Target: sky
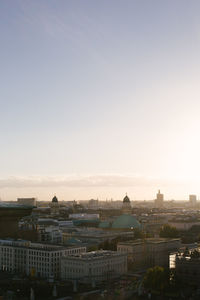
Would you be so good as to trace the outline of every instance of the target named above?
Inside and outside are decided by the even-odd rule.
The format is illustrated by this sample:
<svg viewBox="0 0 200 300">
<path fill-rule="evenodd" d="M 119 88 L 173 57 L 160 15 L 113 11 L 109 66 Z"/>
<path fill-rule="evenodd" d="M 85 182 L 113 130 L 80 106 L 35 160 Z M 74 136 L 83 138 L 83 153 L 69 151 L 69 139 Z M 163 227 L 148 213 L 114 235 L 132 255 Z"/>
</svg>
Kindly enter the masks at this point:
<svg viewBox="0 0 200 300">
<path fill-rule="evenodd" d="M 199 0 L 171 0 L 167 1 L 153 0 L 100 0 L 68 0 L 1 0 L 0 5 L 0 176 L 0 199 L 5 200 L 14 200 L 18 197 L 34 196 L 41 200 L 50 200 L 55 193 L 59 199 L 69 200 L 76 199 L 122 199 L 126 192 L 132 200 L 154 199 L 158 188 L 165 194 L 165 199 L 187 199 L 190 193 L 200 195 L 199 171 L 200 167 L 200 143 L 199 139 L 200 123 L 200 20 L 199 16 L 200 4 Z"/>
</svg>

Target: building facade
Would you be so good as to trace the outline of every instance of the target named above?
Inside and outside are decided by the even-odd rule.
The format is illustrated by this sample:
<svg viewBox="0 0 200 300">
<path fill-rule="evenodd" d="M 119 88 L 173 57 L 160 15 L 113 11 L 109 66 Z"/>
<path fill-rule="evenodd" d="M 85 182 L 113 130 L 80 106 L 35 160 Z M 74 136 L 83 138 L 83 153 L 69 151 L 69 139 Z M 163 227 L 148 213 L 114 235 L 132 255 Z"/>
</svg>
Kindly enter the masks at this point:
<svg viewBox="0 0 200 300">
<path fill-rule="evenodd" d="M 135 269 L 144 267 L 144 268 L 148 267 L 152 267 L 158 265 L 158 266 L 169 267 L 169 254 L 174 251 L 177 251 L 180 247 L 180 239 L 152 238 L 147 239 L 143 240 L 140 239 L 135 241 L 130 241 L 118 243 L 117 247 L 117 251 L 121 253 L 128 253 L 128 261 L 132 268 Z"/>
<path fill-rule="evenodd" d="M 127 271 L 127 253 L 120 253 L 116 251 L 98 250 L 100 251 L 95 251 L 73 255 L 66 257 L 62 257 L 61 262 L 61 278 L 64 280 L 74 279 L 81 280 L 87 282 L 93 280 L 98 281 L 102 281 L 107 279 L 116 277 L 126 273 Z"/>
<path fill-rule="evenodd" d="M 175 265 L 176 267 L 176 274 L 179 279 L 184 283 L 184 282 L 188 284 L 188 283 L 192 285 L 196 285 L 200 286 L 200 258 L 191 258 L 190 256 L 186 257 L 185 257 L 182 255 L 176 255 Z"/>
<path fill-rule="evenodd" d="M 20 273 L 36 277 L 48 278 L 52 277 L 56 278 L 60 277 L 60 265 L 61 257 L 79 253 L 86 252 L 86 247 L 74 247 L 76 246 L 69 247 L 65 247 L 53 245 L 44 244 L 36 243 L 32 243 L 29 241 L 17 240 L 19 241 L 5 240 L 0 240 L 0 270 L 4 270 L 9 271 L 15 273 Z"/>
</svg>

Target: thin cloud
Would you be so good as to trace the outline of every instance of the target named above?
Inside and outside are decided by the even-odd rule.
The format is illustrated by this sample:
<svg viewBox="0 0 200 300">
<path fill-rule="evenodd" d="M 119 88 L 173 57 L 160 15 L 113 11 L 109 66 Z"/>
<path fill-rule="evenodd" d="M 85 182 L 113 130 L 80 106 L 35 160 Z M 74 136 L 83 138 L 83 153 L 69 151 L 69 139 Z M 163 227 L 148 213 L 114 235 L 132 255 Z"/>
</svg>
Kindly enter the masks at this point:
<svg viewBox="0 0 200 300">
<path fill-rule="evenodd" d="M 162 180 L 154 178 L 150 178 L 141 176 L 137 176 L 131 175 L 133 176 L 111 175 L 93 175 L 78 176 L 71 175 L 73 176 L 57 176 L 53 177 L 45 176 L 29 176 L 25 177 L 19 176 L 14 176 L 6 178 L 0 178 L 0 188 L 14 188 L 37 187 L 43 188 L 50 187 L 74 187 L 72 188 L 79 187 L 116 187 L 114 188 L 121 187 L 142 187 L 161 186 L 159 185 L 166 186 L 170 185 L 175 183 L 167 180 Z"/>
</svg>

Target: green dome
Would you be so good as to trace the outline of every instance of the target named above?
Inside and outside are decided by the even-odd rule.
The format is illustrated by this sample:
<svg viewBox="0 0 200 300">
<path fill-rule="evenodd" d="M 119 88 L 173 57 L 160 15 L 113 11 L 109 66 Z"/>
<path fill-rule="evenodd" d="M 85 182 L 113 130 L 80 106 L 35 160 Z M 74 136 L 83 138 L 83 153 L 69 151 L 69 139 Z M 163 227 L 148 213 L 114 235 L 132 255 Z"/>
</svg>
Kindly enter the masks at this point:
<svg viewBox="0 0 200 300">
<path fill-rule="evenodd" d="M 136 220 L 136 218 L 131 215 L 125 214 L 123 215 L 122 215 L 115 219 L 112 225 L 112 228 L 117 229 L 129 229 L 134 228 L 132 229 L 139 228 L 141 227 L 140 223 Z"/>
<path fill-rule="evenodd" d="M 110 228 L 110 222 L 106 221 L 102 221 L 101 223 L 100 221 L 99 228 Z"/>
<path fill-rule="evenodd" d="M 73 238 L 68 239 L 67 242 L 69 244 L 80 244 L 81 242 L 82 241 L 78 239 L 71 237 Z"/>
</svg>

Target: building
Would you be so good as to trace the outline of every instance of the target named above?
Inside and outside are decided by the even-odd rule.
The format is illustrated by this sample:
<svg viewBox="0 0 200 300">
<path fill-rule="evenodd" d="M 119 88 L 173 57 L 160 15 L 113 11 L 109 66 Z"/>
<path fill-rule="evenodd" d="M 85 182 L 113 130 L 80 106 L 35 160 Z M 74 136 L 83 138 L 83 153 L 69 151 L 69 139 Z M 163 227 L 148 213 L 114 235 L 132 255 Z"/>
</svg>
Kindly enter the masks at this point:
<svg viewBox="0 0 200 300">
<path fill-rule="evenodd" d="M 30 215 L 32 211 L 33 207 L 29 205 L 22 205 L 11 203 L 13 204 L 4 202 L 0 204 L 0 238 L 2 238 L 9 237 L 14 238 L 18 237 L 18 224 L 19 220 L 25 216 Z"/>
<path fill-rule="evenodd" d="M 31 215 L 20 220 L 19 225 L 19 236 L 23 239 L 28 239 L 35 242 L 46 242 L 54 244 L 58 244 L 62 242 L 62 232 L 60 228 L 59 227 L 59 223 L 57 220 L 48 218 L 39 218 L 33 215 Z"/>
<path fill-rule="evenodd" d="M 90 200 L 89 200 L 88 204 L 88 208 L 91 209 L 97 209 L 99 205 L 99 200 L 97 199 L 92 199 Z"/>
<path fill-rule="evenodd" d="M 32 206 L 36 206 L 36 198 L 18 198 L 17 201 L 18 204 L 27 205 L 28 207 L 28 205 Z"/>
<path fill-rule="evenodd" d="M 149 238 L 144 240 L 139 239 L 134 241 L 127 241 L 118 243 L 117 247 L 117 251 L 121 253 L 128 253 L 128 260 L 133 269 L 141 268 L 146 267 L 152 267 L 157 265 L 165 267 L 169 267 L 169 254 L 174 251 L 177 251 L 180 247 L 180 239 L 155 238 Z"/>
<path fill-rule="evenodd" d="M 129 197 L 126 195 L 123 200 L 122 208 L 122 212 L 125 214 L 130 214 L 131 212 L 131 203 Z"/>
<path fill-rule="evenodd" d="M 51 214 L 54 215 L 59 215 L 59 204 L 58 199 L 55 195 L 52 199 L 50 206 L 51 208 Z"/>
<path fill-rule="evenodd" d="M 158 208 L 162 208 L 164 203 L 164 194 L 161 194 L 159 189 L 158 192 L 156 196 L 155 202 L 155 206 Z"/>
<path fill-rule="evenodd" d="M 61 279 L 65 280 L 74 279 L 81 280 L 85 282 L 89 282 L 92 280 L 98 281 L 102 281 L 107 279 L 117 277 L 127 272 L 127 253 L 120 253 L 116 251 L 98 250 L 100 251 L 95 251 L 86 253 L 82 253 L 66 257 L 62 257 L 61 262 Z"/>
<path fill-rule="evenodd" d="M 187 256 L 183 254 L 177 254 L 176 257 L 175 262 L 176 272 L 177 278 L 178 278 L 184 283 L 192 285 L 196 285 L 200 286 L 200 257 L 192 257 L 190 252 L 189 252 Z"/>
<path fill-rule="evenodd" d="M 197 199 L 196 195 L 189 195 L 189 203 L 191 207 L 195 207 L 197 203 Z"/>
<path fill-rule="evenodd" d="M 84 228 L 82 228 L 78 230 L 76 228 L 73 232 L 70 228 L 69 232 L 67 229 L 63 232 L 62 238 L 63 236 L 63 244 L 68 244 L 68 241 L 72 239 L 81 241 L 83 243 L 88 243 L 89 245 L 93 244 L 94 245 L 98 245 L 103 242 L 107 240 L 111 241 L 119 236 L 119 232 L 118 231 L 97 229 L 91 229 L 91 230 Z M 132 231 L 122 231 L 121 233 L 120 231 L 120 236 L 129 239 L 131 239 L 133 235 Z"/>
<path fill-rule="evenodd" d="M 56 278 L 60 277 L 60 265 L 61 257 L 79 253 L 86 252 L 86 247 L 67 247 L 37 243 L 31 243 L 30 241 L 16 240 L 0 240 L 0 270 L 4 270 L 19 274 L 19 273 L 28 275 L 36 277 L 46 278 L 50 278 L 52 277 Z"/>
<path fill-rule="evenodd" d="M 56 244 L 58 244 L 62 242 L 62 232 L 59 228 L 59 224 L 57 220 L 51 219 L 38 219 L 37 223 L 38 241 L 41 242 L 46 242 Z"/>
<path fill-rule="evenodd" d="M 132 230 L 137 228 L 137 229 L 141 228 L 141 225 L 136 218 L 132 215 L 131 214 L 131 203 L 129 197 L 126 195 L 123 200 L 122 205 L 122 215 L 119 216 L 114 218 L 115 217 L 110 218 L 106 220 L 102 220 L 99 224 L 99 228 L 109 229 L 109 228 L 113 230 Z"/>
</svg>

